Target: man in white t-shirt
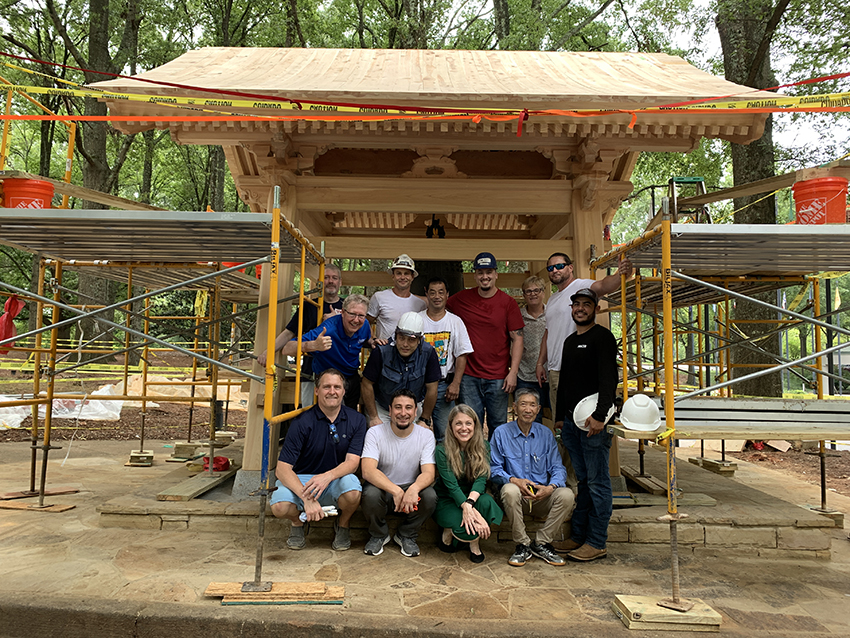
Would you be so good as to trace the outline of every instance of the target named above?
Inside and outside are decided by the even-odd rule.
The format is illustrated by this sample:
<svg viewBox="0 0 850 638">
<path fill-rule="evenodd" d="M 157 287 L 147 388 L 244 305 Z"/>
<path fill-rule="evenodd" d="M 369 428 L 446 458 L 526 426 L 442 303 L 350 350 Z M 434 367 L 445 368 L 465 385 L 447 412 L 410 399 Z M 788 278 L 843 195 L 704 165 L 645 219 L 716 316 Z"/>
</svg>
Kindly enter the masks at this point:
<svg viewBox="0 0 850 638">
<path fill-rule="evenodd" d="M 393 540 L 399 545 L 404 556 L 419 556 L 419 548 L 416 541 L 420 528 L 433 514 L 438 499 L 432 485 L 435 478 L 435 441 L 432 431 L 415 425 L 416 399 L 410 390 L 401 389 L 393 395 L 390 406 L 390 422 L 371 427 L 367 433 L 361 457 L 361 468 L 364 482 L 360 509 L 369 522 L 370 538 L 365 547 L 364 554 L 378 556 L 391 538 L 386 520 L 387 512 L 395 512 L 403 517 Z"/>
<path fill-rule="evenodd" d="M 550 297 L 545 309 L 546 327 L 541 344 L 536 370 L 538 381 L 542 384 L 548 380 L 552 414 L 555 414 L 558 382 L 561 368 L 561 356 L 564 340 L 577 330 L 572 317 L 570 296 L 579 290 L 589 288 L 601 297 L 619 289 L 622 273 L 631 278 L 633 271 L 632 263 L 626 258 L 619 263 L 617 272 L 600 280 L 580 279 L 575 278 L 572 261 L 566 254 L 558 252 L 551 255 L 547 262 L 547 269 L 550 282 L 557 287 L 557 291 Z"/>
<path fill-rule="evenodd" d="M 392 275 L 394 284 L 392 288 L 376 292 L 372 297 L 368 306 L 367 315 L 368 321 L 373 325 L 373 336 L 378 339 L 387 340 L 391 339 L 394 334 L 399 318 L 406 312 L 419 312 L 425 309 L 426 305 L 422 299 L 412 294 L 410 289 L 413 281 L 419 274 L 415 269 L 415 262 L 406 254 L 402 254 L 395 259 L 387 271 Z"/>
<path fill-rule="evenodd" d="M 437 442 L 442 441 L 447 425 L 449 412 L 454 408 L 460 392 L 460 387 L 467 361 L 467 355 L 473 352 L 473 347 L 464 323 L 458 316 L 446 310 L 448 295 L 446 280 L 435 276 L 426 284 L 426 310 L 419 313 L 424 322 L 423 340 L 432 345 L 436 351 L 441 368 L 441 380 L 438 385 L 437 399 L 432 415 L 434 433 Z"/>
</svg>

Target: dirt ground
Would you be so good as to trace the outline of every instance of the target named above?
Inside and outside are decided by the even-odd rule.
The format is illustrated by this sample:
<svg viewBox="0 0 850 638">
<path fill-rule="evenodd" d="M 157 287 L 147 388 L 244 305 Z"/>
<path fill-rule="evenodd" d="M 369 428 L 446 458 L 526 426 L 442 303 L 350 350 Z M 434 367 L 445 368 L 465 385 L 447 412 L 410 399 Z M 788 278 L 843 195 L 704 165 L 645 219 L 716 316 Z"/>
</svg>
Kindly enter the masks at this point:
<svg viewBox="0 0 850 638">
<path fill-rule="evenodd" d="M 820 485 L 820 459 L 816 448 L 801 450 L 790 449 L 786 452 L 781 452 L 766 445 L 764 449 L 760 451 L 749 445 L 741 452 L 726 455 L 755 464 L 763 464 L 769 467 L 795 476 L 809 483 Z M 850 496 L 850 451 L 832 450 L 827 449 L 826 465 L 827 489 L 841 494 L 845 496 Z"/>
</svg>

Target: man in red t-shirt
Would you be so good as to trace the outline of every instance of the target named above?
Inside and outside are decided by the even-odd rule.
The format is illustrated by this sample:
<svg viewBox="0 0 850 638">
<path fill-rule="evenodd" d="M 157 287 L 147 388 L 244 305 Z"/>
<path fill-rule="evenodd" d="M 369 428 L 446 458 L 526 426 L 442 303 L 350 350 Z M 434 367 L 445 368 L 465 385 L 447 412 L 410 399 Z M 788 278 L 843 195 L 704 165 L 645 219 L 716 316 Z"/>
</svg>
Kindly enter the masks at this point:
<svg viewBox="0 0 850 638">
<path fill-rule="evenodd" d="M 461 383 L 460 400 L 471 406 L 488 429 L 488 438 L 492 437 L 493 429 L 507 421 L 508 396 L 516 387 L 519 364 L 523 353 L 523 332 L 524 322 L 517 303 L 495 285 L 498 277 L 496 259 L 491 253 L 483 252 L 476 256 L 473 266 L 477 287 L 464 290 L 449 297 L 446 307 L 449 311 L 459 316 L 466 326 L 474 351 L 468 355 L 467 366 Z"/>
</svg>

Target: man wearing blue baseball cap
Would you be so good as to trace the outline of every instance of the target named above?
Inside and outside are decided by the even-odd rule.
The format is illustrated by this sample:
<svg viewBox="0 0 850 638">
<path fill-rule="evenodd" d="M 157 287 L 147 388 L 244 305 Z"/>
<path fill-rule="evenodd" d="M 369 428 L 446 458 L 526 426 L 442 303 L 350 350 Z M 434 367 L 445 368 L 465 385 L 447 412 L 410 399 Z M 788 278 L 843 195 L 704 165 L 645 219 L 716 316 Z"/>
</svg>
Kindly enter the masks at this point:
<svg viewBox="0 0 850 638">
<path fill-rule="evenodd" d="M 508 395 L 516 389 L 518 368 L 523 352 L 523 335 L 524 320 L 515 300 L 496 286 L 498 277 L 496 259 L 490 252 L 478 253 L 473 262 L 474 275 L 477 287 L 460 291 L 449 298 L 446 306 L 449 311 L 459 316 L 466 326 L 474 351 L 468 355 L 467 365 L 461 384 L 461 400 L 472 407 L 488 430 L 488 438 L 492 437 L 493 429 L 507 421 Z"/>
</svg>

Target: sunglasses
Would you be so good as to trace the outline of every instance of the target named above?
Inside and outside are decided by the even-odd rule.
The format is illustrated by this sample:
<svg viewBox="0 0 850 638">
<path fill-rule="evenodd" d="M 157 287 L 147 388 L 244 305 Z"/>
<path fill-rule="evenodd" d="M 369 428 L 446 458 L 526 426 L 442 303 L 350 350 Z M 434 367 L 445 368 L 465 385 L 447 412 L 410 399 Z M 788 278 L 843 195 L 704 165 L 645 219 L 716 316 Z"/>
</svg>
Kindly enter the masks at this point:
<svg viewBox="0 0 850 638">
<path fill-rule="evenodd" d="M 556 270 L 562 270 L 571 264 L 562 263 L 558 263 L 558 264 L 551 265 L 547 265 L 547 268 L 546 266 L 548 272 L 552 272 Z"/>
<path fill-rule="evenodd" d="M 334 443 L 339 444 L 340 440 L 336 427 L 333 423 L 330 423 L 329 426 L 330 433 L 333 437 Z"/>
</svg>

